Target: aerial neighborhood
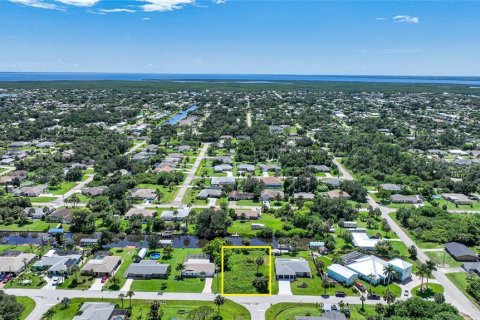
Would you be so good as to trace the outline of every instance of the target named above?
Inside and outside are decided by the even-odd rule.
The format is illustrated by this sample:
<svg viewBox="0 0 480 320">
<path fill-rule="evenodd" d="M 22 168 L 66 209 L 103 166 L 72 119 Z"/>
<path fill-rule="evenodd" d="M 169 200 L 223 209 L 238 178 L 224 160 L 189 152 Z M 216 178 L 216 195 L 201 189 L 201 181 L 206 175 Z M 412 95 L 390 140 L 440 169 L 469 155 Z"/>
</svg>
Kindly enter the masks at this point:
<svg viewBox="0 0 480 320">
<path fill-rule="evenodd" d="M 146 83 L 145 88 L 106 83 L 96 88 L 80 85 L 76 88 L 14 85 L 0 89 L 0 287 L 7 295 L 22 296 L 36 297 L 34 307 L 46 319 L 254 319 L 287 320 L 417 318 L 401 310 L 429 310 L 446 315 L 443 319 L 479 319 L 480 287 L 480 138 L 479 97 L 445 87 L 404 87 L 399 85 L 387 93 L 372 87 L 362 89 L 291 85 L 258 84 L 235 87 L 228 84 L 182 84 Z"/>
</svg>

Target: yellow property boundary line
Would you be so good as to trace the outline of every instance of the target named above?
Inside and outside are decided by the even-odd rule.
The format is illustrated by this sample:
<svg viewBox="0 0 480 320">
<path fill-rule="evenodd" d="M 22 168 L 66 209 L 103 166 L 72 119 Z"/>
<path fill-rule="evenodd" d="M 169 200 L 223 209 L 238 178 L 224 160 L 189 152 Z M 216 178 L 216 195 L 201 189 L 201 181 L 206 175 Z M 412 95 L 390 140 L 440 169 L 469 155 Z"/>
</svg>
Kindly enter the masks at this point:
<svg viewBox="0 0 480 320">
<path fill-rule="evenodd" d="M 272 261 L 272 246 L 222 246 L 221 251 L 221 294 L 224 296 L 272 296 L 272 272 L 273 268 Z M 269 293 L 265 294 L 225 294 L 224 291 L 224 251 L 225 249 L 229 250 L 234 249 L 268 249 L 269 271 L 269 278 L 268 276 L 269 281 L 268 285 L 269 289 Z"/>
</svg>

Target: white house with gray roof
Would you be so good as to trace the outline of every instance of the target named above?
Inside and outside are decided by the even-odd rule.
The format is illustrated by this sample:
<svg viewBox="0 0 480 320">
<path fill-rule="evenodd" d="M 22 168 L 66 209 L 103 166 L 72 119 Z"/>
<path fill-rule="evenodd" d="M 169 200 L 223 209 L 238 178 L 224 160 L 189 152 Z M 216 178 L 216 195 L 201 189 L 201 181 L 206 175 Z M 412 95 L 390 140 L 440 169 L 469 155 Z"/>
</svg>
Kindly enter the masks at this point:
<svg viewBox="0 0 480 320">
<path fill-rule="evenodd" d="M 276 278 L 279 280 L 296 280 L 298 277 L 309 278 L 311 277 L 311 270 L 308 261 L 302 258 L 277 258 L 275 261 L 275 268 Z"/>
</svg>

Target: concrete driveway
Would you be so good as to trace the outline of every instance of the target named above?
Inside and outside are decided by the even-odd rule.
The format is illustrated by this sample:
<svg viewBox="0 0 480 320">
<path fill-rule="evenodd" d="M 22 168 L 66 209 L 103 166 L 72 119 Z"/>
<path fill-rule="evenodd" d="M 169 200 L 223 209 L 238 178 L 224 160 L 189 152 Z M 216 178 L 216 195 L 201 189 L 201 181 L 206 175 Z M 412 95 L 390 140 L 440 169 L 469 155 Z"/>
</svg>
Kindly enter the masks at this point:
<svg viewBox="0 0 480 320">
<path fill-rule="evenodd" d="M 105 283 L 102 283 L 101 280 L 103 279 L 99 278 L 96 278 L 93 283 L 89 289 L 90 290 L 97 291 L 101 291 Z"/>
<path fill-rule="evenodd" d="M 287 280 L 280 280 L 278 281 L 279 287 L 279 291 L 278 295 L 293 295 L 291 291 L 291 282 Z"/>
<path fill-rule="evenodd" d="M 213 278 L 208 277 L 206 278 L 205 279 L 205 285 L 203 290 L 202 293 L 210 293 L 208 294 L 212 293 L 211 286 L 212 286 Z"/>
<path fill-rule="evenodd" d="M 130 279 L 127 279 L 124 285 L 121 289 L 120 291 L 129 291 L 132 283 L 133 283 L 133 279 L 129 278 Z"/>
</svg>

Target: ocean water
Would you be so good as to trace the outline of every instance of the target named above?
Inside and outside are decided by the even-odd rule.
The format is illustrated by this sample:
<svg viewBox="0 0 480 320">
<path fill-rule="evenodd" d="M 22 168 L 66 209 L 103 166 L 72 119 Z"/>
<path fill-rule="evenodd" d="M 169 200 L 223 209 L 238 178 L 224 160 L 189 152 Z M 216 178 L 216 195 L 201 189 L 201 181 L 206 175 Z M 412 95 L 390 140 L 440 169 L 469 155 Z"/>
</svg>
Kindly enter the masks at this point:
<svg viewBox="0 0 480 320">
<path fill-rule="evenodd" d="M 249 84 L 294 81 L 344 82 L 391 83 L 445 84 L 453 84 L 475 86 L 480 86 L 480 77 L 420 76 L 396 76 L 342 75 L 280 75 L 258 74 L 161 74 L 139 73 L 52 73 L 44 72 L 40 73 L 28 72 L 0 72 L 0 81 L 77 81 L 113 80 L 134 81 L 146 81 L 150 80 L 184 82 L 201 82 L 205 81 L 234 82 Z"/>
</svg>

